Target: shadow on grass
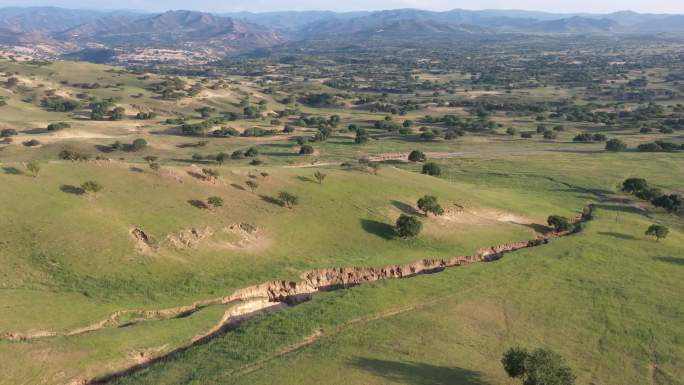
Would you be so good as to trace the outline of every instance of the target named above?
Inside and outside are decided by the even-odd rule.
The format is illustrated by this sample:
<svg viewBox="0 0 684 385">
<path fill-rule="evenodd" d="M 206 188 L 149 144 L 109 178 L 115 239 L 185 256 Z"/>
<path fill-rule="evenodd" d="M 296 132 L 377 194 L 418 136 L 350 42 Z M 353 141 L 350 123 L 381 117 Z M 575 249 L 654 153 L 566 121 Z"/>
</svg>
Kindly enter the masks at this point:
<svg viewBox="0 0 684 385">
<path fill-rule="evenodd" d="M 187 202 L 194 207 L 200 209 L 207 209 L 209 208 L 206 203 L 200 200 L 188 200 Z"/>
<path fill-rule="evenodd" d="M 22 175 L 23 173 L 21 170 L 15 167 L 4 167 L 2 168 L 5 174 L 14 175 Z"/>
<path fill-rule="evenodd" d="M 284 207 L 284 202 L 278 198 L 264 195 L 259 195 L 260 199 L 264 201 L 265 202 L 269 203 L 282 207 Z"/>
<path fill-rule="evenodd" d="M 308 182 L 317 184 L 319 183 L 309 177 L 303 176 L 296 176 L 297 179 L 304 182 Z"/>
<path fill-rule="evenodd" d="M 59 187 L 62 192 L 77 195 L 81 195 L 85 194 L 85 190 L 80 187 L 75 186 L 71 185 L 63 185 Z"/>
<path fill-rule="evenodd" d="M 549 227 L 541 224 L 532 223 L 528 224 L 519 223 L 515 222 L 509 222 L 511 223 L 521 225 L 527 227 L 540 234 L 545 234 L 551 231 L 553 230 Z"/>
<path fill-rule="evenodd" d="M 351 367 L 366 371 L 384 379 L 388 382 L 397 382 L 416 385 L 488 385 L 483 379 L 481 373 L 462 368 L 439 366 L 424 363 L 412 362 L 401 362 L 357 357 L 347 364 Z"/>
<path fill-rule="evenodd" d="M 232 187 L 238 190 L 245 191 L 247 190 L 242 186 L 238 184 L 234 183 L 232 183 L 231 186 Z"/>
<path fill-rule="evenodd" d="M 647 215 L 647 211 L 638 207 L 623 205 L 601 204 L 597 204 L 593 206 L 599 209 L 608 211 L 621 212 L 625 213 L 643 215 Z"/>
<path fill-rule="evenodd" d="M 423 213 L 420 212 L 412 206 L 408 204 L 398 201 L 394 200 L 390 200 L 391 204 L 398 209 L 403 213 L 409 215 L 419 216 L 423 216 Z"/>
<path fill-rule="evenodd" d="M 390 225 L 385 223 L 373 220 L 366 219 L 362 219 L 361 224 L 362 228 L 367 232 L 378 236 L 384 239 L 390 240 L 395 238 L 395 232 L 394 228 Z"/>
<path fill-rule="evenodd" d="M 635 237 L 630 235 L 620 233 L 612 232 L 598 232 L 599 235 L 608 236 L 624 240 L 636 240 L 639 239 Z"/>
<path fill-rule="evenodd" d="M 664 256 L 660 256 L 653 258 L 658 261 L 663 262 L 684 266 L 684 258 L 680 257 Z"/>
</svg>

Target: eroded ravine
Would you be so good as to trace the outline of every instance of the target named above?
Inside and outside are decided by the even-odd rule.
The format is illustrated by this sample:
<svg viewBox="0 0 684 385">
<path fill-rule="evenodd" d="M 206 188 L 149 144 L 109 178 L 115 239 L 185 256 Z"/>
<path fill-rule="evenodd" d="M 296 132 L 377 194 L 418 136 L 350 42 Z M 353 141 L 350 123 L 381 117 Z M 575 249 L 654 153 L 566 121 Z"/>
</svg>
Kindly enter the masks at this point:
<svg viewBox="0 0 684 385">
<path fill-rule="evenodd" d="M 168 352 L 141 358 L 136 364 L 117 372 L 93 379 L 78 379 L 71 381 L 68 385 L 86 385 L 103 384 L 146 368 L 158 361 L 205 342 L 239 326 L 244 322 L 264 313 L 282 310 L 310 299 L 315 293 L 343 289 L 370 282 L 389 279 L 403 279 L 425 274 L 436 273 L 451 267 L 461 266 L 479 262 L 489 262 L 499 260 L 507 253 L 546 244 L 552 239 L 572 234 L 573 232 L 548 233 L 533 240 L 504 244 L 481 249 L 474 255 L 440 259 L 425 259 L 411 263 L 390 265 L 382 267 L 351 267 L 320 269 L 308 271 L 302 274 L 299 281 L 271 281 L 237 290 L 230 295 L 196 302 L 185 306 L 156 310 L 127 310 L 116 312 L 103 320 L 82 328 L 63 333 L 43 331 L 30 334 L 14 333 L 4 333 L 1 338 L 12 340 L 27 340 L 57 336 L 72 336 L 111 327 L 121 326 L 125 320 L 127 325 L 132 322 L 167 319 L 192 314 L 208 306 L 234 303 L 214 326 L 207 331 L 194 337 L 188 344 Z M 593 208 L 591 204 L 582 216 L 572 222 L 578 226 L 591 219 Z"/>
</svg>

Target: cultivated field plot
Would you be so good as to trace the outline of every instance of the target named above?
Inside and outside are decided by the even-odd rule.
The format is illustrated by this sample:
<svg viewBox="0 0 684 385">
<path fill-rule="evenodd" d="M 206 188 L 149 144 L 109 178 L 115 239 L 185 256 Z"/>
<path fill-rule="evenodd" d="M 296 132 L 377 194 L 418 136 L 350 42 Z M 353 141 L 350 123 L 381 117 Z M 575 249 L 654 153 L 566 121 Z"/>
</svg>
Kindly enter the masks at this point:
<svg viewBox="0 0 684 385">
<path fill-rule="evenodd" d="M 115 67 L 77 62 L 0 60 L 0 309 L 0 384 L 496 384 L 509 382 L 499 360 L 510 346 L 545 347 L 560 353 L 582 384 L 684 384 L 684 223 L 681 196 L 684 192 L 684 75 L 677 42 L 658 42 L 639 50 L 629 41 L 594 41 L 582 52 L 564 39 L 555 46 L 541 38 L 533 53 L 513 44 L 494 61 L 492 50 L 470 47 L 468 61 L 450 50 L 400 51 L 355 47 L 361 65 L 349 65 L 343 53 L 310 45 L 285 60 L 276 48 L 268 56 L 183 67 Z"/>
</svg>

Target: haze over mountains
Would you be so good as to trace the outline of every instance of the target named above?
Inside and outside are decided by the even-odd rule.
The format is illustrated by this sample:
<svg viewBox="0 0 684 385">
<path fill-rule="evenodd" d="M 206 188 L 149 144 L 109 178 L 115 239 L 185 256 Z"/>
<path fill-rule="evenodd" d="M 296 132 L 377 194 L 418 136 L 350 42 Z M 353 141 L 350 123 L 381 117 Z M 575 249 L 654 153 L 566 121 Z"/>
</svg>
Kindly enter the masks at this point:
<svg viewBox="0 0 684 385">
<path fill-rule="evenodd" d="M 126 49 L 157 48 L 176 49 L 204 49 L 220 55 L 232 52 L 273 46 L 289 42 L 307 40 L 345 39 L 352 41 L 361 41 L 372 38 L 401 39 L 436 36 L 457 38 L 468 34 L 517 33 L 559 33 L 563 34 L 582 33 L 684 33 L 684 15 L 646 14 L 625 11 L 608 14 L 559 14 L 531 11 L 507 10 L 492 10 L 474 11 L 457 9 L 443 12 L 406 9 L 369 12 L 345 12 L 317 11 L 213 14 L 193 11 L 173 11 L 157 14 L 128 11 L 102 11 L 66 9 L 50 7 L 0 8 L 0 44 L 15 46 L 48 46 L 61 53 L 74 52 L 87 48 Z"/>
</svg>

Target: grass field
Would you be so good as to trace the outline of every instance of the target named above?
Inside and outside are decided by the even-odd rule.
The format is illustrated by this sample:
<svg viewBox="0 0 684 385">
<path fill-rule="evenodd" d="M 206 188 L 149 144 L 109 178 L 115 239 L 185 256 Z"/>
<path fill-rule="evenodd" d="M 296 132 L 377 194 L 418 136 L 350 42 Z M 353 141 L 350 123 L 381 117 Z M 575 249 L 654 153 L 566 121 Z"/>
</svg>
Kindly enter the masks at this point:
<svg viewBox="0 0 684 385">
<path fill-rule="evenodd" d="M 205 88 L 199 96 L 164 101 L 149 89 L 162 76 L 141 76 L 114 68 L 82 63 L 57 62 L 47 66 L 2 61 L 0 71 L 18 78 L 20 87 L 0 89 L 6 99 L 0 125 L 19 131 L 10 144 L 0 144 L 0 301 L 0 384 L 79 384 L 170 353 L 214 328 L 223 315 L 242 304 L 216 301 L 188 312 L 153 313 L 229 295 L 237 289 L 272 280 L 296 280 L 306 270 L 341 267 L 372 267 L 473 254 L 482 247 L 536 239 L 550 214 L 577 217 L 588 204 L 596 204 L 595 217 L 583 232 L 554 240 L 546 245 L 510 253 L 498 262 L 476 264 L 405 280 L 382 281 L 313 296 L 312 300 L 277 313 L 259 316 L 228 333 L 169 357 L 142 371 L 112 382 L 123 384 L 507 384 L 499 359 L 509 346 L 548 347 L 562 354 L 577 374 L 579 384 L 684 384 L 684 333 L 680 326 L 684 311 L 684 223 L 681 214 L 671 214 L 619 191 L 623 179 L 640 176 L 665 192 L 684 193 L 684 153 L 605 152 L 603 143 L 579 144 L 571 139 L 580 132 L 598 132 L 621 139 L 630 146 L 659 139 L 681 142 L 681 133 L 641 133 L 630 127 L 611 127 L 549 119 L 545 125 L 565 124 L 555 139 L 525 139 L 504 133 L 507 127 L 532 132 L 538 123 L 533 116 L 493 115 L 497 128 L 451 140 L 420 141 L 417 132 L 406 136 L 372 129 L 372 140 L 356 145 L 347 124 L 369 127 L 388 114 L 360 109 L 300 107 L 302 112 L 323 116 L 340 115 L 341 124 L 325 142 L 315 142 L 315 155 L 300 156 L 296 137 L 312 135 L 317 129 L 297 126 L 294 133 L 262 137 L 187 137 L 165 119 L 186 115 L 190 123 L 202 121 L 194 109 L 210 105 L 220 112 L 241 112 L 243 100 L 266 100 L 266 110 L 282 110 L 283 91 L 268 94 L 252 79 L 233 77 L 227 87 Z M 41 97 L 55 93 L 72 97 L 84 92 L 99 99 L 115 97 L 129 116 L 120 121 L 92 121 L 83 112 L 49 112 L 40 106 Z M 422 218 L 423 232 L 411 240 L 397 237 L 393 227 L 400 214 L 416 214 L 416 201 L 423 195 L 437 195 L 447 214 Z M 582 90 L 548 87 L 512 91 L 514 96 L 540 101 L 584 94 Z M 443 168 L 441 177 L 421 175 L 421 165 L 398 160 L 417 148 Z M 246 158 L 217 163 L 207 156 L 252 148 L 258 149 L 259 165 Z M 254 126 L 280 129 L 294 117 L 273 125 L 267 118 L 229 122 L 240 131 Z M 463 113 L 462 108 L 438 107 L 409 112 L 402 119 L 420 120 L 425 114 Z M 111 150 L 114 141 L 128 143 L 143 137 L 149 145 L 139 152 Z M 643 234 L 654 223 L 668 225 L 670 236 L 657 242 Z M 67 148 L 90 155 L 90 161 L 59 160 L 57 153 Z M 274 201 L 282 190 L 299 196 L 299 204 L 289 209 Z M 83 192 L 80 186 L 89 179 L 103 184 L 97 195 Z M 289 85 L 294 89 L 331 90 L 312 81 Z M 386 159 L 375 174 L 358 159 Z M 132 115 L 144 109 L 160 114 L 153 120 L 135 120 Z M 70 128 L 50 133 L 44 127 L 53 122 L 69 122 Z M 212 195 L 223 199 L 222 207 L 200 208 Z M 217 180 L 204 180 L 201 168 L 218 169 Z M 41 169 L 36 177 L 26 168 L 29 161 L 37 161 Z M 149 168 L 145 156 L 158 156 L 159 170 Z M 215 82 L 197 77 L 185 77 L 187 84 Z M 149 236 L 147 243 L 132 236 L 135 228 Z M 75 84 L 96 82 L 102 87 L 84 90 Z M 316 170 L 328 175 L 321 184 L 314 180 Z M 41 142 L 36 147 L 22 144 L 32 138 Z M 95 330 L 82 330 L 112 317 Z M 258 182 L 253 192 L 246 181 Z"/>
</svg>

